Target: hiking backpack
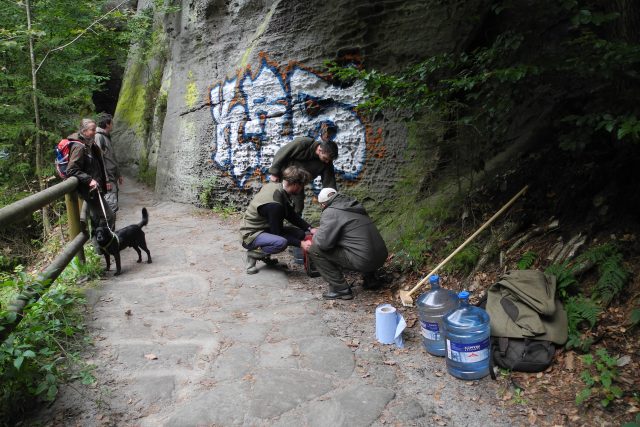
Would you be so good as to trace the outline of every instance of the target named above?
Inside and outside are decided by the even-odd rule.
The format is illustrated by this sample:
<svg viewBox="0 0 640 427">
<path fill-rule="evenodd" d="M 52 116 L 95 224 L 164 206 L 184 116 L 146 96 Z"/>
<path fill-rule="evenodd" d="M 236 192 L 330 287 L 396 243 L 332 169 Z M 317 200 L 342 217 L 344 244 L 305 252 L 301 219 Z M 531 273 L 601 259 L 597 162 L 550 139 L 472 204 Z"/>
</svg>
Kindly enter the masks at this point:
<svg viewBox="0 0 640 427">
<path fill-rule="evenodd" d="M 60 178 L 65 179 L 68 177 L 66 173 L 67 168 L 69 161 L 69 156 L 71 147 L 75 143 L 81 143 L 81 141 L 72 140 L 65 138 L 60 141 L 56 146 L 54 151 L 55 151 L 56 160 L 55 161 L 56 170 Z"/>
<path fill-rule="evenodd" d="M 491 286 L 486 295 L 478 305 L 485 308 L 491 319 L 491 364 L 514 371 L 531 372 L 540 372 L 549 367 L 553 361 L 557 345 L 563 345 L 567 338 L 567 315 L 560 301 L 555 297 L 556 287 L 556 277 L 534 270 L 516 270 L 505 273 L 498 282 Z"/>
</svg>

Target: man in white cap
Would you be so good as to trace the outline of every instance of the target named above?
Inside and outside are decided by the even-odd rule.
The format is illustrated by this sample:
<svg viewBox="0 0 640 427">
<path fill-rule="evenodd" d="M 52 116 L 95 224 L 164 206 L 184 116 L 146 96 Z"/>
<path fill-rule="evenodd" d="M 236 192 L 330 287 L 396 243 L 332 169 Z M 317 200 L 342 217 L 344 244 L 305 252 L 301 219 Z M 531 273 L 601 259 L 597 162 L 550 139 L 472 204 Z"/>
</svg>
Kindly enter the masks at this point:
<svg viewBox="0 0 640 427">
<path fill-rule="evenodd" d="M 311 241 L 304 241 L 300 244 L 308 253 L 311 260 L 322 277 L 328 282 L 330 287 L 329 291 L 323 294 L 324 299 L 341 299 L 348 300 L 353 298 L 352 291 L 343 274 L 343 270 L 359 271 L 365 275 L 365 281 L 374 274 L 376 270 L 382 266 L 386 260 L 388 253 L 384 240 L 368 215 L 364 207 L 356 200 L 338 192 L 332 188 L 324 188 L 317 197 L 322 209 L 320 223 Z"/>
</svg>

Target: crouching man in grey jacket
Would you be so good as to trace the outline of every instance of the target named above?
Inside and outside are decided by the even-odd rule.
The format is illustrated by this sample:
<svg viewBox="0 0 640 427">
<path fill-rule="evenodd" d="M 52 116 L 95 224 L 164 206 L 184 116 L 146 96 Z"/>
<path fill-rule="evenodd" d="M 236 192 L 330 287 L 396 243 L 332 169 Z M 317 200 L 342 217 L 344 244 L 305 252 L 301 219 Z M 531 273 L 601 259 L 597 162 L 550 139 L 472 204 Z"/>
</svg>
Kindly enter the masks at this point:
<svg viewBox="0 0 640 427">
<path fill-rule="evenodd" d="M 300 244 L 308 253 L 311 260 L 320 274 L 330 285 L 330 290 L 322 295 L 324 299 L 353 299 L 351 288 L 344 278 L 343 270 L 357 271 L 370 276 L 385 263 L 388 253 L 384 240 L 368 215 L 364 207 L 356 200 L 338 192 L 332 188 L 324 188 L 319 195 L 318 200 L 322 208 L 320 223 L 311 241 L 304 241 Z"/>
</svg>

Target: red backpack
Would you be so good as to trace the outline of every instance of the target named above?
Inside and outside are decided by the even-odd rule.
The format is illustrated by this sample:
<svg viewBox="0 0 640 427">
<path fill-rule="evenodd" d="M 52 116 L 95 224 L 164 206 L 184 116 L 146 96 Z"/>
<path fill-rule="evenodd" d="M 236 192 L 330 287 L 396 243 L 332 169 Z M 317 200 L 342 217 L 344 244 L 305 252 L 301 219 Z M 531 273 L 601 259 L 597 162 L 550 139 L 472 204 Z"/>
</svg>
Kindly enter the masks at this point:
<svg viewBox="0 0 640 427">
<path fill-rule="evenodd" d="M 83 143 L 80 141 L 72 140 L 65 138 L 60 141 L 55 148 L 55 153 L 56 157 L 55 164 L 58 175 L 63 179 L 67 178 L 66 170 L 69 162 L 69 155 L 71 147 L 75 143 Z"/>
</svg>

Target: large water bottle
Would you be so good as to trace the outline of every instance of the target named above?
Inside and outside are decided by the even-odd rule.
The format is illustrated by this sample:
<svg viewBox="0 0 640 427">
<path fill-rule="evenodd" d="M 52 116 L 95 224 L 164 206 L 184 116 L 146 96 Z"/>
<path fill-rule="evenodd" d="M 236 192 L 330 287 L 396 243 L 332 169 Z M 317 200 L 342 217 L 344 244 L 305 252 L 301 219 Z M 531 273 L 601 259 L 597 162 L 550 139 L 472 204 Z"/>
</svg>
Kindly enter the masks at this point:
<svg viewBox="0 0 640 427">
<path fill-rule="evenodd" d="M 416 302 L 421 328 L 421 334 L 423 338 L 423 344 L 426 350 L 431 354 L 438 356 L 445 356 L 446 350 L 443 327 L 443 317 L 458 306 L 458 299 L 455 292 L 440 287 L 438 275 L 433 275 L 428 279 L 432 289 L 424 293 L 419 296 Z"/>
<path fill-rule="evenodd" d="M 445 330 L 446 350 L 446 364 L 449 373 L 458 378 L 466 380 L 472 380 L 481 378 L 489 374 L 490 364 L 490 318 L 486 311 L 478 307 L 469 305 L 469 292 L 463 291 L 458 294 L 459 302 L 459 307 L 444 317 L 443 322 Z"/>
</svg>

